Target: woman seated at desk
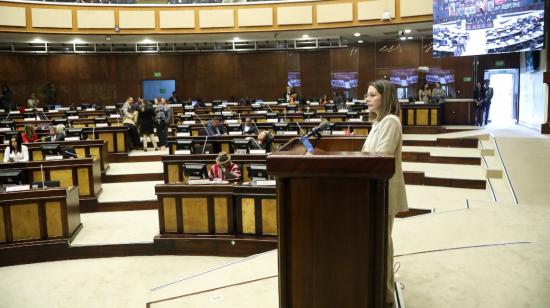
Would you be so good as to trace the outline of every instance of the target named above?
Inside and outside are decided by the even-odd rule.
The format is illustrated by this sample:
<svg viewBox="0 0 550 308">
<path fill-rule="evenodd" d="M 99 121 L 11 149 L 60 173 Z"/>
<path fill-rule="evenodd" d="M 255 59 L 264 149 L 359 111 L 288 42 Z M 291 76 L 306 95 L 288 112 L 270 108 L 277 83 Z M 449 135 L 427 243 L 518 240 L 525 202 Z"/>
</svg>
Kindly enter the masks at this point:
<svg viewBox="0 0 550 308">
<path fill-rule="evenodd" d="M 250 137 L 247 137 L 248 140 L 252 139 L 252 142 L 250 146 L 250 149 L 259 149 L 264 150 L 267 152 L 271 152 L 271 148 L 274 137 L 273 136 L 269 131 L 263 131 L 258 134 L 258 141 L 255 140 Z"/>
<path fill-rule="evenodd" d="M 28 148 L 20 142 L 16 137 L 11 138 L 9 146 L 5 148 L 5 151 L 3 159 L 3 163 L 12 162 L 25 162 L 29 161 L 29 157 Z"/>
<path fill-rule="evenodd" d="M 218 155 L 216 159 L 216 164 L 212 165 L 209 171 L 208 175 L 210 179 L 215 180 L 231 180 L 236 181 L 241 180 L 241 171 L 236 163 L 231 162 L 231 156 L 225 152 L 221 151 Z"/>
<path fill-rule="evenodd" d="M 33 143 L 37 141 L 38 140 L 38 136 L 33 125 L 25 125 L 24 130 L 25 131 L 21 134 L 22 142 L 25 143 Z"/>
</svg>

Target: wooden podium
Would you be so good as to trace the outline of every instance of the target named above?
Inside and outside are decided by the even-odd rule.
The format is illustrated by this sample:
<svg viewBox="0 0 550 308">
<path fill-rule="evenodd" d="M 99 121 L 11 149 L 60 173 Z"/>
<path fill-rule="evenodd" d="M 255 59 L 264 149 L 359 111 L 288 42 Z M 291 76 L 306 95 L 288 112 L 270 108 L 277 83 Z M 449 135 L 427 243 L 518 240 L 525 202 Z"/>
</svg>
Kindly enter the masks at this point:
<svg viewBox="0 0 550 308">
<path fill-rule="evenodd" d="M 319 140 L 310 141 L 315 145 L 315 154 L 305 154 L 305 149 L 297 137 L 267 157 L 268 173 L 277 179 L 279 271 L 279 293 L 280 307 L 290 308 L 315 307 L 384 307 L 385 300 L 387 236 L 387 181 L 394 173 L 394 156 L 377 155 L 359 152 L 364 138 L 325 137 Z"/>
</svg>

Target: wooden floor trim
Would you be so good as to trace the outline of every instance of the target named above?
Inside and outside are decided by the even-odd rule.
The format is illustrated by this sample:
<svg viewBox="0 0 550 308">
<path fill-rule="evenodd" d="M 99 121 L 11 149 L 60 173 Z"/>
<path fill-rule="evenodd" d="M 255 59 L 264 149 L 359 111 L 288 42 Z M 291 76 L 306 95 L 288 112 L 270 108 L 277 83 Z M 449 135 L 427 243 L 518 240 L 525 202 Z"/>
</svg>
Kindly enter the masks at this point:
<svg viewBox="0 0 550 308">
<path fill-rule="evenodd" d="M 148 173 L 146 174 L 130 174 L 108 175 L 102 175 L 102 183 L 112 183 L 129 182 L 152 181 L 163 181 L 163 173 Z"/>
</svg>

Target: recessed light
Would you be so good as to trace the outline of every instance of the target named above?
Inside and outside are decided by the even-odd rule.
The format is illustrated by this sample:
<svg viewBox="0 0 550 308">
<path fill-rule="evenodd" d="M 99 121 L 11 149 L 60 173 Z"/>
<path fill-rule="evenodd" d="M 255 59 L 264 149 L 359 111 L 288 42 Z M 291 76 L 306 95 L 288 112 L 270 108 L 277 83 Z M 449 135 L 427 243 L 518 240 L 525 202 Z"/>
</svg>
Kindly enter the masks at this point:
<svg viewBox="0 0 550 308">
<path fill-rule="evenodd" d="M 151 40 L 147 38 L 146 38 L 142 40 L 141 43 L 146 44 L 152 44 L 157 42 Z"/>
<path fill-rule="evenodd" d="M 358 40 L 357 42 L 360 44 L 364 43 L 363 42 L 363 40 Z"/>
<path fill-rule="evenodd" d="M 105 36 L 105 40 L 108 41 L 112 40 L 111 39 L 111 37 L 112 36 L 109 35 Z"/>
<path fill-rule="evenodd" d="M 30 42 L 33 43 L 38 43 L 36 44 L 41 43 L 46 43 L 45 41 L 38 37 L 36 38 L 35 38 Z"/>
<path fill-rule="evenodd" d="M 78 38 L 76 38 L 71 41 L 70 42 L 70 43 L 75 44 L 81 44 L 85 43 L 85 42 Z"/>
<path fill-rule="evenodd" d="M 359 37 L 361 34 L 357 32 L 353 34 L 355 37 Z"/>
<path fill-rule="evenodd" d="M 403 36 L 402 36 L 401 35 L 400 40 L 405 40 L 408 38 Z"/>
<path fill-rule="evenodd" d="M 405 28 L 404 33 L 408 33 L 407 34 L 412 32 L 412 30 L 410 29 L 406 29 Z"/>
<path fill-rule="evenodd" d="M 238 37 L 235 37 L 234 36 L 233 41 L 237 41 L 241 38 Z"/>
<path fill-rule="evenodd" d="M 308 34 L 304 34 L 303 33 L 302 38 L 309 38 L 309 35 Z"/>
<path fill-rule="evenodd" d="M 408 39 L 411 40 L 414 38 L 411 36 L 409 36 Z"/>
</svg>

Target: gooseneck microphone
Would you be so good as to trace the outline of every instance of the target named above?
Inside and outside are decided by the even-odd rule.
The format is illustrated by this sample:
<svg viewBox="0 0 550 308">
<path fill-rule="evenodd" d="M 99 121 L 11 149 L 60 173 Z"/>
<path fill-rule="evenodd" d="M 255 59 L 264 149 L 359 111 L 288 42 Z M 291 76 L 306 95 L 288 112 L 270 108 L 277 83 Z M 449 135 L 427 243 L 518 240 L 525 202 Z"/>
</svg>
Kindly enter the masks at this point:
<svg viewBox="0 0 550 308">
<path fill-rule="evenodd" d="M 330 122 L 326 121 L 324 122 L 323 122 L 306 134 L 306 138 L 308 138 L 312 136 L 316 136 L 318 138 L 322 137 L 321 136 L 321 132 L 328 129 L 330 126 Z"/>
<path fill-rule="evenodd" d="M 204 154 L 205 148 L 208 140 L 208 136 L 209 136 L 208 130 L 206 126 L 196 112 L 193 113 L 203 127 L 205 131 L 206 135 L 205 139 L 201 153 L 202 154 Z"/>
</svg>

